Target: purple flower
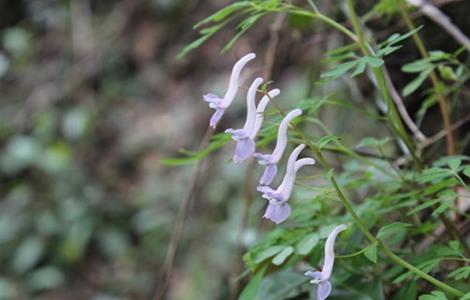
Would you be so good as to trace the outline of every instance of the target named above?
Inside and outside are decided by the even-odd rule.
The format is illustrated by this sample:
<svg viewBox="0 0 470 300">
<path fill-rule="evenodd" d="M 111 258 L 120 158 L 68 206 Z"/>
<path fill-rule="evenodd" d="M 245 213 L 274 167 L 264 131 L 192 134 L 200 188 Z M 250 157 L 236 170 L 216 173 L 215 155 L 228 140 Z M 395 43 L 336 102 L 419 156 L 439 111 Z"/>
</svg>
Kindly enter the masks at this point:
<svg viewBox="0 0 470 300">
<path fill-rule="evenodd" d="M 306 147 L 303 143 L 294 149 L 289 157 L 286 172 L 282 182 L 276 190 L 274 190 L 270 187 L 266 186 L 258 186 L 257 190 L 263 194 L 263 198 L 267 199 L 269 202 L 263 217 L 269 219 L 278 224 L 286 220 L 291 212 L 290 207 L 287 202 L 292 192 L 296 176 L 297 171 L 305 165 L 312 165 L 316 162 L 310 158 L 306 158 L 298 160 L 297 159 L 301 151 Z"/>
<path fill-rule="evenodd" d="M 298 116 L 302 114 L 302 110 L 298 109 L 294 109 L 285 116 L 280 125 L 278 131 L 277 142 L 274 150 L 271 154 L 267 154 L 255 153 L 253 156 L 257 158 L 259 163 L 265 166 L 265 170 L 260 180 L 260 185 L 267 185 L 271 184 L 277 173 L 277 164 L 281 158 L 287 144 L 287 132 L 288 126 L 291 121 Z"/>
<path fill-rule="evenodd" d="M 240 74 L 245 65 L 257 56 L 253 53 L 249 53 L 236 62 L 233 67 L 229 83 L 228 88 L 223 98 L 211 93 L 207 94 L 203 96 L 204 101 L 209 102 L 209 107 L 216 110 L 210 120 L 210 126 L 215 128 L 217 124 L 223 115 L 226 108 L 228 108 L 234 99 L 236 95 L 237 91 L 239 87 L 238 81 L 239 81 Z"/>
<path fill-rule="evenodd" d="M 231 134 L 233 139 L 236 141 L 236 145 L 233 160 L 236 163 L 240 163 L 247 159 L 254 153 L 255 149 L 255 143 L 250 136 L 252 130 L 255 123 L 256 115 L 256 94 L 258 87 L 262 84 L 263 80 L 262 78 L 256 78 L 251 85 L 248 91 L 247 96 L 247 114 L 245 123 L 243 129 L 232 129 L 232 128 L 225 130 L 225 132 Z"/>
<path fill-rule="evenodd" d="M 324 262 L 322 271 L 308 271 L 304 274 L 312 278 L 310 282 L 314 284 L 318 284 L 317 295 L 317 300 L 322 300 L 327 299 L 331 292 L 332 287 L 329 279 L 331 276 L 332 270 L 334 263 L 335 257 L 334 250 L 334 246 L 335 240 L 338 234 L 346 229 L 348 227 L 343 224 L 336 227 L 329 235 L 326 241 L 325 246 Z"/>
</svg>

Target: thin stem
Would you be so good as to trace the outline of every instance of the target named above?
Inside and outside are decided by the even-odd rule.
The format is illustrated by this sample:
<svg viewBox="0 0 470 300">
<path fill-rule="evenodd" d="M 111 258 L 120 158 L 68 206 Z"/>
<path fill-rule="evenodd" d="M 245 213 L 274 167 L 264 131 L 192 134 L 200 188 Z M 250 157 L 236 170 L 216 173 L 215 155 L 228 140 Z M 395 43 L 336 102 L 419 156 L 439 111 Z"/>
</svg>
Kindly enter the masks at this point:
<svg viewBox="0 0 470 300">
<path fill-rule="evenodd" d="M 446 98 L 440 90 L 440 82 L 436 73 L 433 69 L 429 74 L 429 77 L 433 86 L 439 105 L 445 129 L 446 129 L 447 149 L 447 155 L 454 155 L 454 142 L 449 114 L 449 109 Z M 428 58 L 429 54 L 422 40 L 417 32 L 415 32 L 412 37 L 420 53 L 423 58 Z M 415 26 L 413 22 L 409 16 L 405 7 L 403 3 L 399 2 L 400 13 L 402 16 L 409 30 L 414 30 Z"/>
</svg>

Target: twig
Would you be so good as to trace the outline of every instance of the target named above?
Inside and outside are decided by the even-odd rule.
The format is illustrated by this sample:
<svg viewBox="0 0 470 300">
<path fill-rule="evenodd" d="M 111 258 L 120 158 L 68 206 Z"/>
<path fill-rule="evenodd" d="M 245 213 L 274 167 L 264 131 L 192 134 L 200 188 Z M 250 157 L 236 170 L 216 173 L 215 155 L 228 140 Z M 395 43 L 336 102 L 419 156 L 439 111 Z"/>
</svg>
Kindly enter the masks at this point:
<svg viewBox="0 0 470 300">
<path fill-rule="evenodd" d="M 435 6 L 428 2 L 423 0 L 405 0 L 410 4 L 418 8 L 421 12 L 443 28 L 445 30 L 456 40 L 460 43 L 470 52 L 470 39 L 456 26 L 451 22 L 450 18 Z"/>
<path fill-rule="evenodd" d="M 201 175 L 205 159 L 200 159 L 197 164 L 195 172 L 193 176 L 186 195 L 180 204 L 170 242 L 168 247 L 161 278 L 159 286 L 154 295 L 153 300 L 164 300 L 170 280 L 172 276 L 174 265 L 174 260 L 185 222 L 191 202 L 192 197 L 197 187 L 200 176 Z M 206 131 L 198 149 L 204 149 L 208 144 L 215 131 L 209 126 Z"/>
<path fill-rule="evenodd" d="M 273 69 L 274 63 L 277 47 L 279 40 L 279 34 L 287 14 L 285 13 L 280 13 L 276 15 L 273 25 L 272 23 L 270 30 L 270 36 L 267 49 L 265 60 L 265 64 L 266 66 L 264 70 L 263 76 L 267 79 L 271 78 Z"/>
<path fill-rule="evenodd" d="M 421 132 L 408 113 L 402 99 L 393 84 L 386 68 L 384 66 L 384 73 L 387 84 L 389 88 L 390 94 L 404 122 L 416 138 L 421 142 L 425 141 L 427 139 L 425 135 Z"/>
<path fill-rule="evenodd" d="M 444 128 L 446 129 L 447 149 L 447 155 L 454 155 L 454 140 L 451 127 L 450 115 L 449 109 L 445 95 L 441 92 L 439 87 L 440 83 L 436 73 L 433 69 L 429 74 L 429 78 L 433 86 L 439 105 L 443 121 Z M 412 36 L 418 49 L 420 53 L 423 58 L 428 58 L 429 54 L 422 40 L 416 31 Z M 401 2 L 399 5 L 400 13 L 404 20 L 407 26 L 411 30 L 415 30 L 415 26 L 413 22 L 409 16 L 404 6 Z"/>
</svg>

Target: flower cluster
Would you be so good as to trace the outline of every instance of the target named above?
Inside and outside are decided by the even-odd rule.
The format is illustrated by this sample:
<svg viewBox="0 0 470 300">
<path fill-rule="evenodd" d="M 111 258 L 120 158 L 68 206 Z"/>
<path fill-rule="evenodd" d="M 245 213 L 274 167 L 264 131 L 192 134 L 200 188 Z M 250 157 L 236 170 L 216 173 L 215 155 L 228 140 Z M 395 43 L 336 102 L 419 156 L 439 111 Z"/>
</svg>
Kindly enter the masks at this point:
<svg viewBox="0 0 470 300">
<path fill-rule="evenodd" d="M 276 146 L 271 154 L 255 153 L 256 147 L 256 136 L 263 123 L 265 110 L 270 100 L 280 95 L 280 89 L 274 89 L 265 94 L 256 106 L 256 94 L 263 81 L 259 76 L 252 83 L 248 89 L 246 101 L 246 119 L 242 129 L 226 129 L 225 132 L 230 134 L 236 143 L 233 159 L 234 163 L 239 164 L 252 157 L 256 158 L 259 164 L 265 166 L 264 172 L 261 177 L 257 189 L 268 202 L 265 213 L 263 217 L 269 219 L 277 224 L 285 221 L 291 213 L 291 208 L 287 202 L 291 196 L 297 173 L 301 168 L 307 165 L 313 165 L 316 161 L 312 158 L 297 158 L 305 147 L 304 143 L 299 145 L 290 153 L 287 163 L 286 172 L 280 185 L 275 190 L 270 186 L 277 175 L 278 169 L 277 165 L 281 159 L 286 148 L 288 140 L 287 134 L 290 122 L 302 114 L 302 110 L 296 109 L 289 112 L 280 123 L 278 129 Z M 242 57 L 233 67 L 227 91 L 222 98 L 214 94 L 204 94 L 204 99 L 215 112 L 210 120 L 210 126 L 215 128 L 226 110 L 233 101 L 238 91 L 240 74 L 247 63 L 257 57 L 253 52 Z M 311 283 L 318 284 L 317 300 L 325 300 L 331 292 L 331 285 L 329 281 L 334 263 L 334 243 L 337 236 L 340 232 L 346 229 L 346 225 L 340 225 L 329 234 L 325 246 L 324 266 L 322 271 L 309 271 L 304 274 L 312 278 Z"/>
<path fill-rule="evenodd" d="M 231 135 L 236 144 L 233 159 L 234 163 L 239 164 L 243 162 L 252 156 L 256 158 L 260 164 L 265 166 L 265 170 L 259 181 L 259 185 L 257 189 L 268 202 L 264 217 L 278 224 L 286 220 L 291 213 L 291 209 L 287 202 L 291 195 L 298 170 L 304 166 L 314 164 L 315 160 L 311 158 L 298 159 L 300 152 L 306 147 L 303 144 L 298 146 L 293 150 L 288 159 L 285 175 L 280 185 L 275 190 L 269 186 L 276 177 L 278 168 L 277 165 L 281 159 L 287 144 L 287 136 L 288 126 L 291 121 L 302 114 L 301 109 L 295 109 L 288 113 L 279 125 L 276 146 L 271 154 L 267 154 L 255 153 L 256 144 L 255 139 L 264 119 L 264 113 L 269 101 L 280 94 L 280 89 L 273 89 L 264 96 L 256 106 L 256 95 L 259 88 L 263 82 L 262 78 L 258 77 L 253 81 L 248 90 L 246 100 L 246 118 L 243 128 L 239 129 L 230 128 L 224 131 Z M 231 75 L 229 85 L 224 97 L 222 98 L 213 94 L 208 94 L 204 95 L 204 100 L 209 103 L 210 107 L 216 110 L 210 121 L 210 125 L 214 128 L 220 120 L 226 110 L 234 100 L 239 86 L 238 85 L 240 75 L 245 65 L 256 57 L 253 52 L 242 57 L 234 66 Z"/>
</svg>

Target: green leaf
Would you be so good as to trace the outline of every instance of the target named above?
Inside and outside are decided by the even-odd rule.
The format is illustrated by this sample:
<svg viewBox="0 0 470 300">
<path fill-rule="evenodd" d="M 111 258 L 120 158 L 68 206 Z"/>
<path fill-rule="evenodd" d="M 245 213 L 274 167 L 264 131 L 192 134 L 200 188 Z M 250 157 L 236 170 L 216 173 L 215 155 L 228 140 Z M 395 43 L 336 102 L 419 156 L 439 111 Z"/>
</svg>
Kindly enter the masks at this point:
<svg viewBox="0 0 470 300">
<path fill-rule="evenodd" d="M 397 294 L 393 299 L 394 300 L 416 300 L 417 296 L 417 285 L 416 281 L 411 281 L 405 288 L 401 288 L 399 292 Z"/>
<path fill-rule="evenodd" d="M 419 205 L 407 213 L 407 215 L 415 214 L 416 213 L 422 210 L 432 206 L 437 203 L 441 201 L 440 199 L 432 199 L 434 200 L 429 200 Z"/>
<path fill-rule="evenodd" d="M 254 260 L 255 263 L 258 264 L 267 259 L 277 254 L 283 250 L 285 246 L 281 246 L 277 245 L 276 246 L 272 246 L 264 250 L 257 254 Z"/>
<path fill-rule="evenodd" d="M 377 243 L 375 242 L 371 244 L 365 249 L 364 256 L 374 263 L 376 264 L 377 262 Z"/>
<path fill-rule="evenodd" d="M 211 142 L 206 148 L 201 150 L 197 152 L 190 152 L 184 151 L 189 156 L 180 158 L 171 158 L 161 159 L 161 163 L 167 166 L 179 166 L 191 164 L 196 162 L 204 158 L 213 152 L 217 150 L 223 146 L 231 140 L 230 135 L 223 133 L 215 135 L 212 139 Z"/>
<path fill-rule="evenodd" d="M 468 177 L 470 177 L 470 166 L 466 166 L 463 171 L 463 174 Z"/>
<path fill-rule="evenodd" d="M 225 22 L 218 24 L 205 29 L 200 32 L 202 36 L 198 38 L 182 49 L 176 56 L 178 59 L 183 57 L 191 51 L 199 47 L 207 40 L 220 30 L 222 28 L 226 25 L 226 22 Z"/>
<path fill-rule="evenodd" d="M 459 299 L 462 300 L 470 300 L 470 293 L 465 294 L 462 298 Z"/>
<path fill-rule="evenodd" d="M 432 167 L 434 168 L 427 169 L 422 172 L 422 174 L 417 177 L 417 181 L 420 183 L 433 182 L 437 181 L 441 181 L 447 178 L 452 176 L 452 174 L 450 170 L 436 167 Z"/>
<path fill-rule="evenodd" d="M 449 278 L 453 278 L 457 280 L 461 280 L 466 279 L 470 276 L 470 266 L 466 266 L 455 269 L 454 271 L 452 271 L 448 276 Z"/>
<path fill-rule="evenodd" d="M 360 59 L 356 67 L 356 68 L 352 74 L 351 73 L 351 77 L 354 77 L 364 72 L 366 68 L 367 65 L 365 61 L 361 60 Z"/>
<path fill-rule="evenodd" d="M 406 97 L 413 93 L 414 92 L 421 86 L 428 76 L 431 71 L 432 70 L 426 70 L 422 72 L 421 72 L 416 78 L 407 84 L 404 88 L 402 92 L 403 96 Z"/>
<path fill-rule="evenodd" d="M 57 268 L 52 266 L 48 266 L 39 269 L 30 274 L 27 279 L 28 284 L 32 290 L 45 290 L 55 288 L 59 286 L 63 283 L 65 279 L 63 273 Z"/>
<path fill-rule="evenodd" d="M 328 144 L 333 141 L 336 141 L 340 139 L 336 136 L 332 135 L 328 135 L 320 138 L 318 142 L 316 143 L 318 147 L 320 150 Z"/>
<path fill-rule="evenodd" d="M 443 65 L 444 64 L 439 64 L 438 66 L 438 70 L 441 77 L 446 80 L 451 81 L 455 81 L 458 79 L 452 67 Z"/>
<path fill-rule="evenodd" d="M 275 265 L 280 265 L 294 252 L 294 248 L 291 246 L 289 246 L 285 248 L 273 258 L 272 263 Z"/>
<path fill-rule="evenodd" d="M 39 260 L 42 256 L 44 252 L 44 243 L 40 238 L 36 237 L 29 237 L 24 240 L 19 246 L 17 250 L 16 250 L 14 254 L 13 265 L 14 270 L 18 272 L 22 273 L 32 268 Z"/>
<path fill-rule="evenodd" d="M 251 16 L 241 22 L 238 26 L 239 30 L 235 36 L 226 44 L 222 50 L 222 52 L 225 52 L 231 48 L 245 32 L 255 24 L 264 14 L 265 13 L 260 13 Z"/>
<path fill-rule="evenodd" d="M 408 230 L 406 229 L 412 225 L 409 224 L 400 222 L 396 222 L 396 223 L 389 224 L 381 228 L 378 233 L 377 236 L 379 239 L 383 239 L 385 237 L 393 234 L 394 235 L 405 230 Z"/>
<path fill-rule="evenodd" d="M 432 64 L 430 64 L 427 60 L 423 59 L 421 59 L 404 65 L 401 70 L 406 73 L 420 73 L 426 70 L 428 70 L 432 68 Z"/>
<path fill-rule="evenodd" d="M 311 233 L 306 236 L 297 244 L 296 249 L 297 253 L 301 255 L 305 255 L 309 254 L 312 249 L 317 245 L 319 241 L 319 237 L 317 233 Z"/>
<path fill-rule="evenodd" d="M 237 2 L 227 6 L 223 8 L 211 15 L 207 17 L 195 25 L 194 28 L 197 28 L 201 26 L 210 22 L 217 22 L 221 21 L 240 9 L 251 6 L 249 5 L 251 4 L 247 1 L 240 1 L 242 2 Z"/>
<path fill-rule="evenodd" d="M 321 78 L 333 78 L 331 79 L 337 78 L 341 76 L 354 67 L 358 62 L 358 60 L 354 60 L 356 61 L 351 61 L 343 63 L 338 65 L 332 69 L 326 72 L 321 74 Z"/>
<path fill-rule="evenodd" d="M 418 298 L 420 300 L 447 300 L 447 299 L 444 293 L 439 291 L 434 291 L 429 295 L 423 295 Z"/>
<path fill-rule="evenodd" d="M 250 300 L 255 299 L 257 293 L 260 285 L 262 281 L 265 270 L 265 268 L 263 268 L 263 269 L 257 272 L 255 276 L 251 279 L 249 283 L 243 290 L 240 295 L 239 300 Z"/>
<path fill-rule="evenodd" d="M 461 160 L 458 158 L 453 158 L 448 161 L 448 165 L 450 168 L 451 169 L 455 172 L 457 172 L 459 167 L 460 167 L 461 163 Z"/>
<path fill-rule="evenodd" d="M 383 59 L 382 59 L 378 57 L 370 56 L 366 56 L 362 58 L 370 67 L 375 68 L 382 66 L 384 63 Z"/>
</svg>

